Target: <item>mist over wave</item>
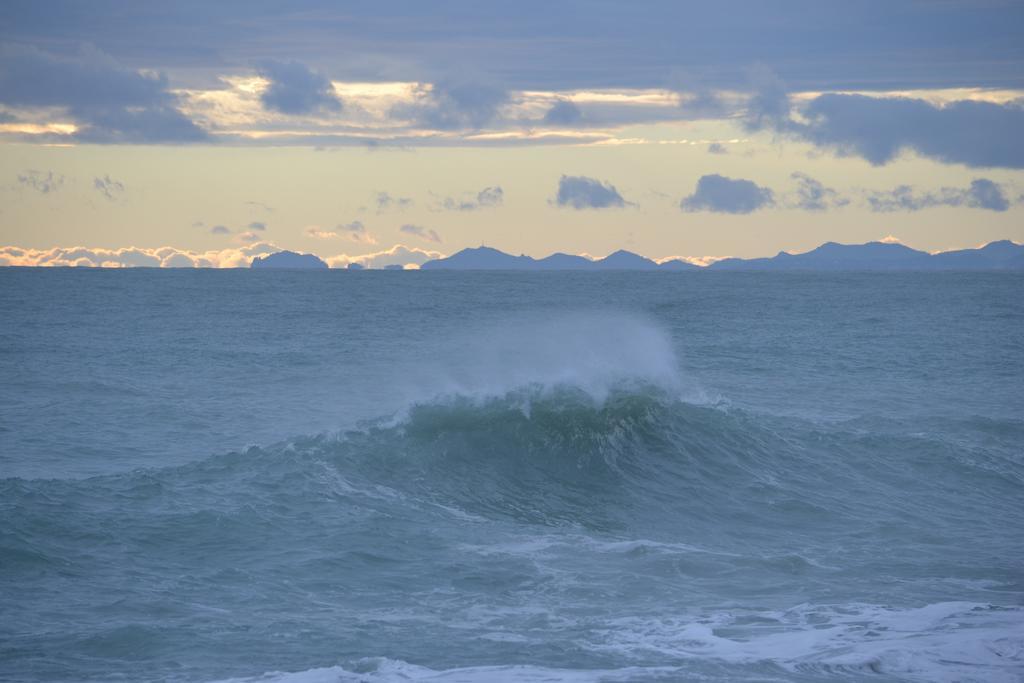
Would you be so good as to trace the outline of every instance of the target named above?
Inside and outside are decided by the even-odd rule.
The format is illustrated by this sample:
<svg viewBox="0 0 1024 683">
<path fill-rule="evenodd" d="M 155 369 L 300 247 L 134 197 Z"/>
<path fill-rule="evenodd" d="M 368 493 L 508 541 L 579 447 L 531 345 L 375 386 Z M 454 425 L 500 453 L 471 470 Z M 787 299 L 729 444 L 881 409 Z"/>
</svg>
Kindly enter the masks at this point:
<svg viewBox="0 0 1024 683">
<path fill-rule="evenodd" d="M 667 332 L 648 316 L 612 311 L 589 310 L 509 315 L 489 324 L 472 324 L 445 338 L 444 348 L 403 368 L 398 375 L 406 388 L 405 401 L 415 403 L 446 397 L 483 399 L 503 396 L 526 388 L 546 390 L 569 387 L 586 394 L 599 403 L 606 400 L 613 389 L 619 386 L 642 383 L 694 400 L 704 400 L 704 395 L 692 381 L 687 383 L 681 374 L 675 349 Z"/>
<path fill-rule="evenodd" d="M 255 357 L 301 338 L 308 348 L 290 364 L 276 400 L 291 403 L 294 376 L 306 377 L 307 405 L 320 399 L 318 376 L 362 410 L 336 414 L 334 426 L 238 448 L 164 459 L 158 421 L 152 420 L 153 451 L 128 466 L 99 452 L 74 451 L 105 471 L 93 476 L 0 479 L 0 573 L 7 612 L 0 629 L 4 674 L 23 680 L 259 680 L 263 681 L 818 680 L 1014 681 L 1024 672 L 1024 547 L 1014 530 L 1024 527 L 1024 426 L 1002 377 L 1021 378 L 1009 311 L 1020 305 L 1000 280 L 984 280 L 966 297 L 991 303 L 964 323 L 1004 339 L 987 348 L 960 347 L 961 362 L 980 368 L 1004 347 L 1000 369 L 982 377 L 990 403 L 952 367 L 941 373 L 930 363 L 928 324 L 925 287 L 916 307 L 890 297 L 888 336 L 843 338 L 810 331 L 804 309 L 791 310 L 787 336 L 750 324 L 766 306 L 711 287 L 688 298 L 661 279 L 609 297 L 614 312 L 595 312 L 567 279 L 552 309 L 514 308 L 551 279 L 524 277 L 505 312 L 454 304 L 416 320 L 353 327 L 352 316 L 305 316 L 307 327 L 296 330 L 278 305 L 257 319 L 275 338 L 275 348 L 230 337 Z M 807 289 L 756 279 L 778 301 L 823 296 L 835 328 L 857 315 L 843 295 L 851 282 L 825 279 Z M 112 359 L 98 400 L 129 404 L 164 384 L 136 375 L 128 392 Z M 509 281 L 460 275 L 429 297 L 444 302 L 444 287 L 492 287 L 480 295 L 498 301 Z M 886 402 L 915 381 L 934 383 L 915 406 Z M 117 341 L 103 341 L 109 320 L 79 342 L 113 355 Z M 406 312 L 426 307 L 399 297 L 383 281 L 377 297 Z M 72 424 L 56 423 L 60 440 L 102 438 Z M 270 384 L 239 384 L 232 389 L 259 404 Z M 299 301 L 304 282 L 281 282 L 282 302 Z M 966 409 L 950 417 L 942 397 L 958 392 Z M 838 388 L 832 395 L 813 384 L 823 367 Z M 875 384 L 867 384 L 880 353 L 891 360 Z M 352 369 L 346 385 L 332 384 L 339 362 Z M 213 331 L 202 343 L 214 351 L 227 345 Z M 171 312 L 188 327 L 195 305 Z M 705 299 L 718 327 L 700 325 Z M 814 410 L 825 395 L 839 397 L 830 411 Z M 767 353 L 779 364 L 775 373 L 758 364 Z M 869 396 L 886 411 L 862 411 Z M 812 347 L 810 338 L 831 340 L 829 348 Z M 29 395 L 53 389 L 23 384 Z M 126 309 L 139 291 L 123 291 Z"/>
</svg>

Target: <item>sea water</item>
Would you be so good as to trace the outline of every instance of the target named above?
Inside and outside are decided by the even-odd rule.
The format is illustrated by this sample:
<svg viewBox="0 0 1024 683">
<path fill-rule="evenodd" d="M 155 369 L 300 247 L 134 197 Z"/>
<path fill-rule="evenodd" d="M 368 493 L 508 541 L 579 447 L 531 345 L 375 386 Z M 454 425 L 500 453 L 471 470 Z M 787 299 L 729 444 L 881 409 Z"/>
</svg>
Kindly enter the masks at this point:
<svg viewBox="0 0 1024 683">
<path fill-rule="evenodd" d="M 1024 277 L 1020 274 L 474 273 L 21 269 L 0 269 L 0 676 L 3 680 L 514 681 L 1020 681 L 1024 674 Z"/>
</svg>

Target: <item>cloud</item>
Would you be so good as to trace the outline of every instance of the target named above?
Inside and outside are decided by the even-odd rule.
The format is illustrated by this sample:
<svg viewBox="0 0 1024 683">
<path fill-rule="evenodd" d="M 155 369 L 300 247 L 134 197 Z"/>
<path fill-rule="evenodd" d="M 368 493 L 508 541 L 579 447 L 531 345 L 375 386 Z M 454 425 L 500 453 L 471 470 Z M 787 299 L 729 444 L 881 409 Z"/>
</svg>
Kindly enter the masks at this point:
<svg viewBox="0 0 1024 683">
<path fill-rule="evenodd" d="M 673 68 L 669 78 L 670 86 L 677 96 L 676 106 L 684 112 L 684 116 L 689 119 L 712 119 L 723 118 L 729 113 L 730 107 L 716 90 L 715 85 L 708 78 L 709 74 L 703 74 L 688 70 L 682 70 L 678 68 Z"/>
<path fill-rule="evenodd" d="M 49 194 L 55 192 L 61 188 L 65 179 L 64 175 L 56 174 L 51 171 L 44 172 L 31 169 L 17 175 L 17 179 L 18 183 L 43 194 Z"/>
<path fill-rule="evenodd" d="M 333 268 L 345 268 L 352 262 L 367 268 L 383 268 L 389 265 L 401 265 L 407 268 L 415 268 L 427 261 L 441 258 L 445 255 L 440 252 L 396 244 L 389 249 L 362 255 L 352 255 L 342 254 L 324 259 Z"/>
<path fill-rule="evenodd" d="M 750 180 L 729 178 L 716 174 L 702 176 L 699 180 L 694 193 L 681 201 L 680 206 L 683 210 L 691 212 L 704 211 L 740 214 L 746 214 L 774 204 L 773 194 L 770 189 L 758 186 Z"/>
<path fill-rule="evenodd" d="M 376 244 L 378 240 L 369 232 L 361 221 L 356 220 L 346 224 L 338 224 L 334 230 L 323 230 L 317 226 L 310 226 L 306 228 L 306 234 L 317 239 L 328 239 L 343 238 L 354 242 L 368 244 Z"/>
<path fill-rule="evenodd" d="M 56 56 L 33 47 L 5 45 L 0 50 L 0 104 L 18 108 L 63 108 L 78 127 L 70 137 L 84 142 L 105 143 L 159 143 L 203 141 L 207 134 L 177 109 L 177 96 L 170 92 L 166 75 L 145 74 L 122 67 L 110 57 L 93 48 L 83 47 L 76 55 Z"/>
<path fill-rule="evenodd" d="M 471 211 L 486 208 L 493 208 L 499 206 L 503 203 L 504 195 L 502 188 L 498 186 L 486 187 L 474 195 L 460 199 L 455 199 L 451 197 L 447 197 L 442 200 L 441 207 L 446 210 L 455 211 Z"/>
<path fill-rule="evenodd" d="M 329 79 L 325 76 L 298 62 L 293 61 L 283 62 L 270 60 L 259 64 L 259 74 L 269 80 L 269 86 L 260 94 L 260 100 L 266 109 L 286 114 L 297 115 L 318 112 L 341 112 L 342 102 L 337 96 Z"/>
<path fill-rule="evenodd" d="M 376 244 L 377 240 L 371 235 L 361 221 L 356 220 L 346 224 L 339 224 L 336 229 L 343 236 L 352 241 L 367 244 Z"/>
<path fill-rule="evenodd" d="M 111 178 L 106 174 L 103 178 L 95 177 L 93 183 L 93 187 L 107 199 L 111 201 L 116 201 L 125 190 L 125 186 L 120 182 Z"/>
<path fill-rule="evenodd" d="M 564 99 L 558 99 L 545 114 L 543 120 L 545 124 L 557 126 L 570 126 L 579 123 L 583 117 L 581 110 L 572 101 Z"/>
<path fill-rule="evenodd" d="M 260 221 L 253 221 L 248 224 L 247 229 L 257 231 L 265 231 L 267 228 L 267 223 Z"/>
<path fill-rule="evenodd" d="M 723 155 L 728 154 L 728 150 L 726 146 L 718 142 L 714 142 L 709 144 L 707 148 L 707 152 L 711 154 Z"/>
<path fill-rule="evenodd" d="M 223 235 L 230 234 L 231 231 L 224 225 L 215 225 L 209 229 L 210 234 Z"/>
<path fill-rule="evenodd" d="M 479 129 L 490 123 L 497 115 L 500 107 L 510 99 L 506 90 L 490 84 L 470 81 L 442 81 L 431 85 L 420 86 L 413 101 L 396 104 L 389 111 L 391 118 L 411 121 L 420 126 L 431 129 L 445 131 L 467 129 Z"/>
<path fill-rule="evenodd" d="M 979 208 L 1001 212 L 1009 209 L 1009 202 L 1000 185 L 988 179 L 980 178 L 972 181 L 971 185 L 967 192 L 967 205 L 973 208 Z"/>
<path fill-rule="evenodd" d="M 425 228 L 421 226 L 410 224 L 405 224 L 400 227 L 401 232 L 414 235 L 433 242 L 438 243 L 442 241 L 440 236 L 435 230 Z"/>
<path fill-rule="evenodd" d="M 339 235 L 336 231 L 323 230 L 316 226 L 308 226 L 305 231 L 305 235 L 319 239 L 334 239 L 339 237 Z"/>
<path fill-rule="evenodd" d="M 160 267 L 167 268 L 191 268 L 195 267 L 195 262 L 187 255 L 181 253 L 177 253 L 167 257 L 161 262 Z"/>
<path fill-rule="evenodd" d="M 797 188 L 794 199 L 787 202 L 789 207 L 810 211 L 823 211 L 827 209 L 841 207 L 849 204 L 849 200 L 843 197 L 835 190 L 825 186 L 819 181 L 803 173 L 796 172 L 790 175 L 797 183 Z"/>
<path fill-rule="evenodd" d="M 807 123 L 788 121 L 780 126 L 781 130 L 818 146 L 832 149 L 841 156 L 860 156 L 874 165 L 885 165 L 905 150 L 945 163 L 957 163 L 972 167 L 1024 168 L 1024 105 L 1020 100 L 1001 104 L 983 101 L 961 100 L 942 105 L 906 97 L 875 97 L 847 94 L 824 94 L 810 101 L 800 110 Z"/>
<path fill-rule="evenodd" d="M 555 202 L 558 206 L 578 209 L 596 209 L 618 207 L 625 207 L 627 203 L 614 186 L 596 179 L 583 176 L 569 176 L 563 175 L 560 179 Z"/>
<path fill-rule="evenodd" d="M 511 87 L 565 89 L 616 86 L 658 87 L 673 66 L 685 65 L 697 74 L 709 73 L 720 83 L 734 86 L 740 69 L 758 60 L 778 67 L 781 76 L 807 90 L 849 89 L 858 84 L 896 83 L 898 87 L 1019 86 L 1022 64 L 1019 42 L 1022 13 L 1019 2 L 951 0 L 931 4 L 916 1 L 827 3 L 804 0 L 783 3 L 730 1 L 694 3 L 652 0 L 639 8 L 632 2 L 553 3 L 548 0 L 526 0 L 516 3 L 422 3 L 408 2 L 334 3 L 312 0 L 283 3 L 166 3 L 156 8 L 90 2 L 87 12 L 80 11 L 81 0 L 54 0 L 44 3 L 11 0 L 0 4 L 0 38 L 7 40 L 20 35 L 46 45 L 64 41 L 92 41 L 135 56 L 143 63 L 165 63 L 170 68 L 206 68 L 222 60 L 246 64 L 273 54 L 323 61 L 349 80 L 382 81 L 399 71 L 432 72 L 460 64 L 503 75 Z"/>
<path fill-rule="evenodd" d="M 413 206 L 414 202 L 411 198 L 403 197 L 394 197 L 385 191 L 376 193 L 375 200 L 378 213 L 394 209 L 395 210 L 402 211 Z"/>
<path fill-rule="evenodd" d="M 781 79 L 772 71 L 762 66 L 758 66 L 749 70 L 748 75 L 753 94 L 748 99 L 744 121 L 744 126 L 751 130 L 758 130 L 770 126 L 778 126 L 781 122 L 788 121 L 790 114 L 790 103 L 787 88 Z"/>
<path fill-rule="evenodd" d="M 239 242 L 248 243 L 256 242 L 260 239 L 260 235 L 255 232 L 250 231 L 246 231 L 238 234 L 236 238 Z"/>
<path fill-rule="evenodd" d="M 917 192 L 914 188 L 908 185 L 902 185 L 888 191 L 870 191 L 866 195 L 869 208 L 876 212 L 917 211 L 928 208 L 941 206 L 958 207 L 962 206 L 999 212 L 1008 210 L 1010 203 L 1005 193 L 1000 185 L 988 179 L 980 178 L 972 181 L 968 188 L 943 187 L 936 191 Z"/>
<path fill-rule="evenodd" d="M 28 249 L 11 246 L 0 247 L 0 265 L 15 266 L 68 266 L 91 267 L 173 267 L 248 268 L 253 256 L 277 252 L 281 249 L 270 243 L 257 243 L 237 248 L 196 252 L 170 247 L 148 248 L 128 247 L 117 249 L 78 247 L 57 247 L 46 250 Z"/>
</svg>

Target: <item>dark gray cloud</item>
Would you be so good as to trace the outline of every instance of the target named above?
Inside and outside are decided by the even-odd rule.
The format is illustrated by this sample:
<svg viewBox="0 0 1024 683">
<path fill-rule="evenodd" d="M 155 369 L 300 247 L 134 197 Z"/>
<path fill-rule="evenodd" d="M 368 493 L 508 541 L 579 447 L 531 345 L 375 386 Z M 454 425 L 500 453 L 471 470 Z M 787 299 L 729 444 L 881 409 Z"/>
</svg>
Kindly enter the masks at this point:
<svg viewBox="0 0 1024 683">
<path fill-rule="evenodd" d="M 57 191 L 62 187 L 65 179 L 63 175 L 55 173 L 51 171 L 41 171 L 30 169 L 18 174 L 17 179 L 18 183 L 42 194 L 49 194 Z"/>
<path fill-rule="evenodd" d="M 343 238 L 355 242 L 367 244 L 376 244 L 377 240 L 368 230 L 364 224 L 358 220 L 351 222 L 337 225 L 334 230 L 326 230 L 322 229 L 318 226 L 308 226 L 305 231 L 306 235 L 319 239 L 330 240 L 328 239 Z M 257 233 L 249 233 L 254 235 Z"/>
<path fill-rule="evenodd" d="M 728 154 L 728 150 L 726 146 L 720 143 L 715 142 L 709 144 L 707 148 L 707 152 L 711 154 L 716 154 L 721 155 Z"/>
<path fill-rule="evenodd" d="M 73 137 L 85 142 L 106 143 L 120 142 L 137 143 L 190 142 L 204 140 L 207 134 L 176 109 L 177 99 L 170 91 L 166 76 L 145 74 L 122 67 L 108 56 L 92 48 L 81 48 L 72 56 L 58 56 L 31 47 L 7 45 L 0 48 L 0 104 L 13 107 L 59 107 L 65 109 L 80 127 Z"/>
<path fill-rule="evenodd" d="M 807 123 L 788 121 L 778 127 L 783 131 L 822 147 L 831 148 L 841 155 L 860 156 L 876 166 L 888 163 L 905 150 L 946 163 L 957 163 L 972 167 L 1024 168 L 1024 107 L 1019 101 L 1003 104 L 965 100 L 938 106 L 921 99 L 903 98 L 879 98 L 860 95 L 826 94 L 813 99 L 801 111 Z"/>
<path fill-rule="evenodd" d="M 329 79 L 325 76 L 298 62 L 263 61 L 259 66 L 259 74 L 269 80 L 270 84 L 261 95 L 261 102 L 265 108 L 282 113 L 295 115 L 319 112 L 341 112 L 342 102 L 336 95 Z"/>
<path fill-rule="evenodd" d="M 441 202 L 441 206 L 444 210 L 457 211 L 471 211 L 486 208 L 493 208 L 499 206 L 503 203 L 504 195 L 502 188 L 499 185 L 485 188 L 473 195 L 459 199 L 448 197 L 444 198 Z"/>
<path fill-rule="evenodd" d="M 103 178 L 95 177 L 93 183 L 93 188 L 110 201 L 115 201 L 124 193 L 125 189 L 124 184 L 105 175 Z"/>
<path fill-rule="evenodd" d="M 849 200 L 842 196 L 835 190 L 824 185 L 819 181 L 803 173 L 795 172 L 790 177 L 797 182 L 797 188 L 792 199 L 787 202 L 790 207 L 810 211 L 822 211 L 832 208 L 837 208 L 849 204 Z"/>
<path fill-rule="evenodd" d="M 789 120 L 791 109 L 787 87 L 775 72 L 763 66 L 759 66 L 748 70 L 749 88 L 752 92 L 748 100 L 744 120 L 744 126 L 751 130 L 758 130 L 768 127 L 778 127 Z"/>
<path fill-rule="evenodd" d="M 596 179 L 583 176 L 568 176 L 564 175 L 560 178 L 555 202 L 558 206 L 579 209 L 597 209 L 623 207 L 628 204 L 614 186 Z"/>
<path fill-rule="evenodd" d="M 212 234 L 221 235 L 230 234 L 230 229 L 223 225 L 216 225 L 211 227 L 209 231 Z"/>
<path fill-rule="evenodd" d="M 715 85 L 710 79 L 710 74 L 700 74 L 673 68 L 669 84 L 670 89 L 678 94 L 678 103 L 686 118 L 695 119 L 706 118 L 710 119 L 721 118 L 727 114 L 729 108 L 715 90 Z"/>
<path fill-rule="evenodd" d="M 91 42 L 133 67 L 181 70 L 251 63 L 275 54 L 322 65 L 340 80 L 399 80 L 446 72 L 454 64 L 468 64 L 487 73 L 500 74 L 510 89 L 561 89 L 603 87 L 664 87 L 670 69 L 684 64 L 696 80 L 732 88 L 742 81 L 742 68 L 758 62 L 771 65 L 794 90 L 840 90 L 958 86 L 1020 87 L 1024 82 L 1024 54 L 1020 49 L 1020 28 L 1024 23 L 1024 6 L 1020 2 L 947 0 L 931 3 L 903 0 L 824 3 L 819 0 L 680 2 L 676 0 L 651 0 L 639 12 L 631 1 L 592 3 L 585 0 L 522 0 L 516 3 L 482 3 L 465 0 L 431 3 L 386 0 L 370 3 L 338 3 L 325 0 L 296 0 L 285 3 L 189 0 L 166 3 L 92 2 L 85 11 L 80 0 L 7 0 L 0 4 L 0 40 L 52 45 L 64 41 Z"/>
<path fill-rule="evenodd" d="M 1000 185 L 988 179 L 980 178 L 972 181 L 971 185 L 967 192 L 967 202 L 968 206 L 996 211 L 1006 211 L 1009 207 L 1009 201 Z"/>
<path fill-rule="evenodd" d="M 568 126 L 576 124 L 582 120 L 583 116 L 579 108 L 572 101 L 561 99 L 554 103 L 551 107 L 545 114 L 543 121 L 546 124 L 558 126 Z"/>
<path fill-rule="evenodd" d="M 750 180 L 729 178 L 716 174 L 702 176 L 699 180 L 694 193 L 682 200 L 679 205 L 683 210 L 691 212 L 704 211 L 740 214 L 746 214 L 774 204 L 774 196 L 770 189 L 759 186 Z"/>
<path fill-rule="evenodd" d="M 409 208 L 413 206 L 414 202 L 411 198 L 405 197 L 395 197 L 384 191 L 376 193 L 375 200 L 378 213 L 391 210 L 397 210 L 401 211 Z"/>
<path fill-rule="evenodd" d="M 401 232 L 417 236 L 421 238 L 432 242 L 439 243 L 442 241 L 440 236 L 435 230 L 412 224 L 405 224 L 400 227 Z"/>
<path fill-rule="evenodd" d="M 935 191 L 918 191 L 910 185 L 902 185 L 887 191 L 872 191 L 865 194 L 870 210 L 877 212 L 917 211 L 928 208 L 941 206 L 958 207 L 962 206 L 999 212 L 1006 211 L 1011 203 L 1000 185 L 988 179 L 980 178 L 973 180 L 968 188 L 957 188 L 945 187 Z"/>
<path fill-rule="evenodd" d="M 265 231 L 267 227 L 267 223 L 260 221 L 253 221 L 248 224 L 248 229 L 254 231 Z"/>
<path fill-rule="evenodd" d="M 479 129 L 492 122 L 497 115 L 500 107 L 508 101 L 508 92 L 490 83 L 471 81 L 443 81 L 421 89 L 415 102 L 397 105 L 389 112 L 392 118 L 410 120 L 422 127 L 439 130 Z"/>
</svg>

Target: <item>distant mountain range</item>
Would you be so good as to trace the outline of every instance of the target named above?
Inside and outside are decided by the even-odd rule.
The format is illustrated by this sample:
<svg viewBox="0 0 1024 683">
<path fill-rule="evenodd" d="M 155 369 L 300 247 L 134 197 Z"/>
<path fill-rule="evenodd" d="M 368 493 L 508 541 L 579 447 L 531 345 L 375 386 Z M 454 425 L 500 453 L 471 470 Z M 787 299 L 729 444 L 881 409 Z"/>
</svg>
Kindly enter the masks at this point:
<svg viewBox="0 0 1024 683">
<path fill-rule="evenodd" d="M 870 270 L 881 271 L 904 270 L 969 270 L 1024 269 L 1024 246 L 1006 240 L 990 243 L 978 249 L 968 249 L 931 254 L 896 243 L 871 242 L 859 245 L 846 245 L 829 242 L 805 253 L 793 254 L 782 252 L 773 257 L 748 259 L 728 258 L 703 267 L 677 259 L 660 263 L 624 250 L 617 251 L 602 259 L 590 260 L 582 256 L 558 253 L 539 259 L 524 255 L 514 256 L 489 247 L 467 248 L 448 257 L 425 262 L 420 269 L 429 270 L 625 270 L 695 271 L 702 270 L 813 271 Z"/>
<path fill-rule="evenodd" d="M 700 270 L 700 267 L 678 259 L 659 264 L 649 259 L 625 250 L 619 250 L 599 260 L 591 260 L 581 256 L 562 253 L 556 253 L 541 259 L 535 259 L 527 255 L 514 256 L 489 247 L 482 246 L 477 248 L 467 248 L 448 257 L 425 262 L 420 268 L 426 270 L 454 269 L 463 270 Z"/>
<path fill-rule="evenodd" d="M 704 267 L 676 259 L 659 263 L 629 251 L 619 250 L 601 259 L 592 260 L 578 255 L 556 253 L 540 259 L 524 255 L 514 256 L 490 247 L 467 248 L 447 257 L 425 262 L 420 268 L 424 270 L 560 270 L 601 271 L 615 270 L 644 271 L 832 271 L 855 270 L 887 271 L 906 270 L 989 270 L 1024 269 L 1024 246 L 1007 240 L 1000 240 L 976 249 L 967 249 L 931 254 L 896 243 L 871 242 L 858 245 L 846 245 L 829 242 L 807 252 L 796 254 L 781 251 L 774 257 L 748 259 L 730 258 L 721 260 Z M 328 268 L 328 264 L 314 255 L 283 251 L 253 259 L 250 267 L 291 269 Z M 362 269 L 361 264 L 349 264 L 349 269 Z"/>
</svg>

